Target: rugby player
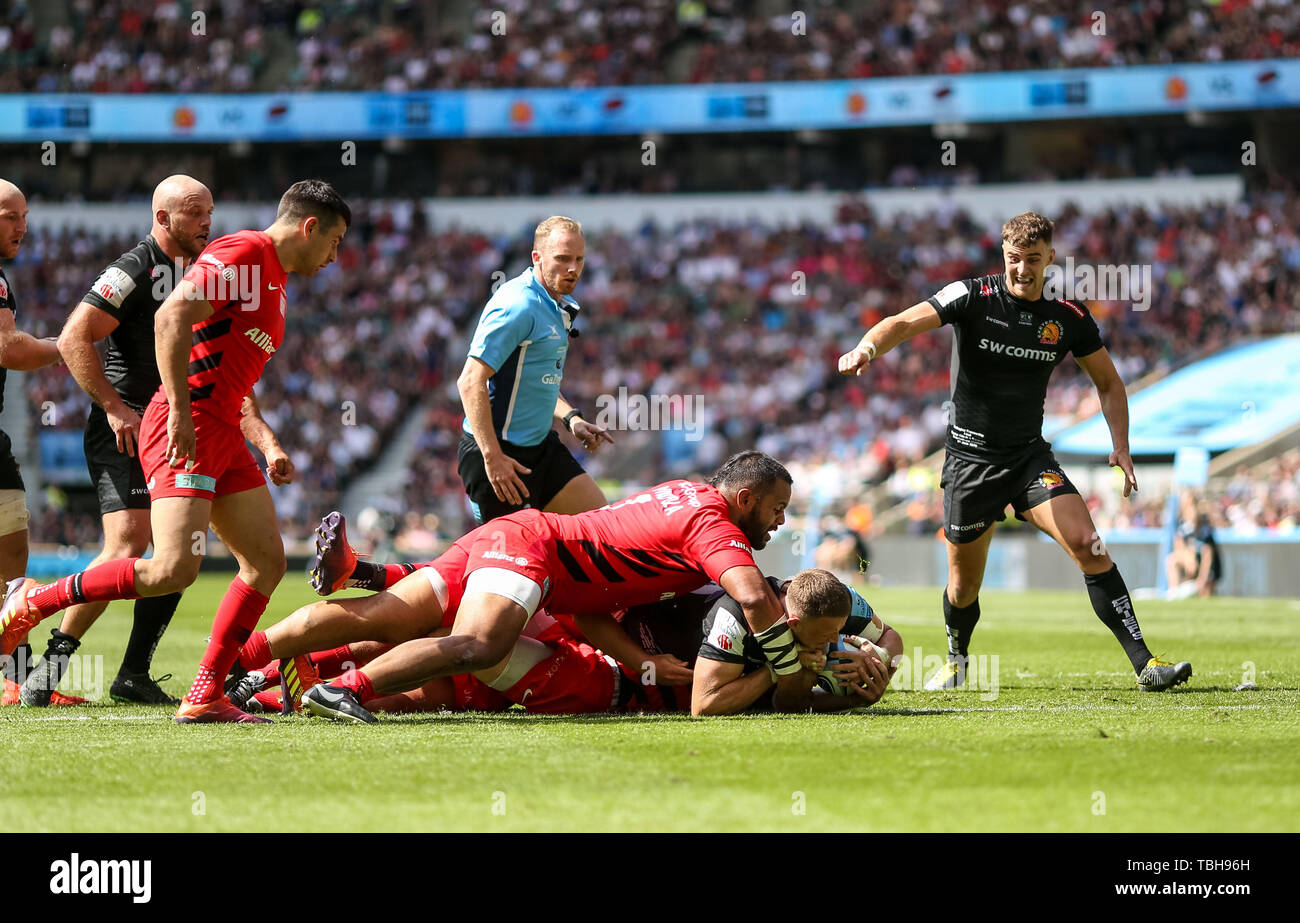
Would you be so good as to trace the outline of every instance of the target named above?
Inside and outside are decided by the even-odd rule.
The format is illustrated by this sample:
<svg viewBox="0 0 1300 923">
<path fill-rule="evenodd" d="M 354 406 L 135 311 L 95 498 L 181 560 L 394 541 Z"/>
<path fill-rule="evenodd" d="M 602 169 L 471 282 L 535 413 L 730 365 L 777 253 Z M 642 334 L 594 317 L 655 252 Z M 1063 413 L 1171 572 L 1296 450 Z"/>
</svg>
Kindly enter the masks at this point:
<svg viewBox="0 0 1300 923">
<path fill-rule="evenodd" d="M 252 388 L 283 338 L 286 313 L 285 287 L 289 273 L 313 276 L 332 262 L 352 217 L 348 206 L 329 183 L 309 179 L 295 184 L 281 198 L 274 223 L 264 231 L 240 231 L 211 243 L 156 313 L 156 351 L 162 382 L 141 423 L 139 452 L 150 490 L 154 557 L 107 562 L 41 587 L 24 580 L 12 580 L 0 614 L 0 644 L 62 608 L 81 603 L 162 595 L 183 590 L 196 578 L 204 551 L 202 539 L 210 525 L 236 558 L 240 569 L 216 611 L 212 634 L 193 685 L 177 711 L 176 722 L 265 722 L 229 704 L 221 683 L 266 606 L 287 565 L 273 505 L 263 474 L 246 446 L 246 438 L 263 453 L 272 483 L 290 483 L 294 466 L 267 425 L 255 419 Z"/>
<path fill-rule="evenodd" d="M 811 699 L 813 712 L 839 711 L 871 705 L 881 698 L 892 676 L 891 661 L 904 651 L 900 635 L 875 614 L 863 598 L 826 570 L 805 570 L 784 583 L 768 578 L 782 596 L 792 632 L 802 651 L 801 662 L 818 676 L 817 694 Z M 703 622 L 703 637 L 696 662 L 691 707 L 693 715 L 724 715 L 766 705 L 774 682 L 751 631 L 739 612 L 733 599 L 723 596 L 715 599 Z"/>
<path fill-rule="evenodd" d="M 691 591 L 712 579 L 736 599 L 778 675 L 776 697 L 811 698 L 812 678 L 801 677 L 796 648 L 777 599 L 754 562 L 752 549 L 765 547 L 768 535 L 782 524 L 792 481 L 784 467 L 760 452 L 747 450 L 726 461 L 707 485 L 672 480 L 610 506 L 568 517 L 529 509 L 488 523 L 465 536 L 429 566 L 408 575 L 387 590 L 370 597 L 317 603 L 299 610 L 283 622 L 251 637 L 244 647 L 250 659 L 265 662 L 364 639 L 399 643 L 343 685 L 319 685 L 304 694 L 303 705 L 316 713 L 355 719 L 366 697 L 412 690 L 433 678 L 484 669 L 505 659 L 536 609 L 545 604 L 551 611 L 600 616 L 612 623 L 615 610 Z M 426 638 L 446 617 L 453 619 L 448 637 Z M 626 664 L 621 653 L 600 643 L 602 649 Z"/>
<path fill-rule="evenodd" d="M 585 243 L 580 224 L 571 218 L 553 215 L 536 226 L 530 268 L 500 286 L 484 308 L 471 342 L 466 363 L 457 383 L 465 413 L 457 465 L 478 524 L 526 507 L 567 514 L 596 509 L 608 502 L 594 480 L 586 474 L 552 428 L 556 418 L 590 452 L 614 440 L 604 428 L 587 421 L 559 392 L 573 324 L 580 308 L 572 296 L 585 264 Z"/>
<path fill-rule="evenodd" d="M 105 539 L 103 549 L 90 565 L 144 554 L 151 540 L 149 491 L 137 451 L 141 418 L 161 383 L 154 347 L 154 317 L 181 273 L 208 245 L 214 199 L 206 186 L 192 177 L 174 174 L 157 185 L 152 198 L 153 224 L 147 237 L 104 269 L 67 321 L 57 342 L 69 370 L 93 402 L 84 436 L 87 467 L 98 494 Z M 120 702 L 180 705 L 149 676 L 151 660 L 180 600 L 179 592 L 136 599 L 132 628 L 120 668 L 110 687 L 110 698 Z M 41 662 L 30 671 L 21 689 L 23 706 L 47 706 L 66 666 L 85 634 L 109 604 L 103 601 L 70 607 L 53 633 Z M 102 362 L 95 344 L 106 339 L 105 357 Z"/>
<path fill-rule="evenodd" d="M 28 512 L 25 500 L 25 486 L 7 434 L 0 430 L 0 577 L 9 582 L 25 573 L 28 560 Z M 9 281 L 0 268 L 0 407 L 2 409 L 6 370 L 33 370 L 57 363 L 61 359 L 54 337 L 39 339 L 18 330 L 16 323 L 17 301 Z M 16 257 L 26 234 L 28 209 L 25 197 L 19 188 L 9 181 L 0 179 L 0 259 L 11 260 Z M 0 649 L 0 661 L 4 674 L 3 704 L 17 703 L 18 686 L 25 678 L 32 660 L 32 651 L 21 635 L 8 648 Z"/>
<path fill-rule="evenodd" d="M 1163 691 L 1186 681 L 1192 674 L 1190 662 L 1171 663 L 1153 656 L 1145 643 L 1124 580 L 1103 546 L 1086 505 L 1041 436 L 1046 389 L 1052 370 L 1070 353 L 1095 384 L 1114 447 L 1107 462 L 1124 473 L 1123 497 L 1138 489 L 1129 448 L 1127 392 L 1088 310 L 1072 301 L 1043 297 L 1046 270 L 1055 258 L 1050 220 L 1028 211 L 1009 220 L 1001 230 L 1005 272 L 953 282 L 930 298 L 876 324 L 837 362 L 840 373 L 862 375 L 872 361 L 906 340 L 949 323 L 955 327 L 952 405 L 942 477 L 949 574 L 942 601 L 949 653 L 944 667 L 927 682 L 926 689 L 956 688 L 964 682 L 971 635 L 980 616 L 978 597 L 995 522 L 1003 520 L 1008 502 L 1017 516 L 1048 534 L 1069 553 L 1082 572 L 1092 606 L 1099 619 L 1112 631 L 1130 660 L 1142 691 Z"/>
</svg>

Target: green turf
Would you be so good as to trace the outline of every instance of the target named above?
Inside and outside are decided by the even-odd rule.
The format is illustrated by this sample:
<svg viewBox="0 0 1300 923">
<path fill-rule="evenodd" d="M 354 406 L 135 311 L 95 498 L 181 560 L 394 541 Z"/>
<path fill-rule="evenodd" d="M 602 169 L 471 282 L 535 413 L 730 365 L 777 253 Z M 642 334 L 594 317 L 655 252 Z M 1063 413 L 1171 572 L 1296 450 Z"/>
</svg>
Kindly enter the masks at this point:
<svg viewBox="0 0 1300 923">
<path fill-rule="evenodd" d="M 1252 831 L 1300 829 L 1300 789 L 1294 784 L 1300 737 L 1300 602 L 1232 599 L 1139 604 L 1138 613 L 1153 650 L 1196 665 L 1192 682 L 1173 694 L 1140 694 L 1115 641 L 1093 616 L 1084 593 L 985 594 L 974 652 L 998 656 L 998 690 L 935 693 L 894 689 L 870 712 L 814 717 L 759 716 L 701 720 L 679 717 L 404 716 L 365 728 L 292 717 L 272 726 L 175 726 L 169 709 L 116 706 L 105 695 L 127 635 L 129 605 L 116 603 L 83 645 L 84 654 L 104 656 L 104 700 L 93 706 L 39 710 L 4 708 L 0 717 L 6 760 L 0 822 L 9 831 L 238 831 L 242 830 L 439 831 L 697 831 L 973 830 L 986 831 Z M 205 578 L 190 592 L 157 654 L 158 671 L 177 675 L 167 686 L 180 695 L 192 674 L 225 578 Z M 936 590 L 869 590 L 874 605 L 901 631 L 909 654 L 938 655 L 943 639 Z M 264 624 L 313 597 L 293 574 L 276 595 Z M 1248 663 L 1254 664 L 1256 690 L 1234 692 Z"/>
</svg>

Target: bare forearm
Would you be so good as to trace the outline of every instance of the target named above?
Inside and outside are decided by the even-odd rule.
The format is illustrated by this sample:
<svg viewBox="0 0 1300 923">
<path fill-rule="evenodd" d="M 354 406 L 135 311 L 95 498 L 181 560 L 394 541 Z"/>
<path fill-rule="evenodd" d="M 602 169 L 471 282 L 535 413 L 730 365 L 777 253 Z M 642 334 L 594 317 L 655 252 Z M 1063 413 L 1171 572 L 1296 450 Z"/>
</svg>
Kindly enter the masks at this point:
<svg viewBox="0 0 1300 923">
<path fill-rule="evenodd" d="M 692 709 L 694 714 L 702 716 L 724 715 L 735 714 L 754 704 L 763 694 L 773 686 L 770 671 L 764 666 L 729 682 L 701 691 Z"/>
<path fill-rule="evenodd" d="M 58 362 L 61 358 L 56 343 L 50 339 L 38 339 L 24 332 L 14 331 L 8 335 L 0 346 L 0 367 L 18 371 L 29 371 L 45 367 Z"/>
<path fill-rule="evenodd" d="M 1118 383 L 1105 389 L 1098 389 L 1101 410 L 1110 430 L 1113 448 L 1118 451 L 1129 451 L 1129 414 L 1126 390 Z"/>
<path fill-rule="evenodd" d="M 813 708 L 813 688 L 816 677 L 812 670 L 801 669 L 797 673 L 781 676 L 773 696 L 773 710 L 782 713 L 804 713 Z"/>
<path fill-rule="evenodd" d="M 268 455 L 271 451 L 280 449 L 280 445 L 273 431 L 261 416 L 255 410 L 242 414 L 240 422 L 241 432 L 245 439 L 257 448 L 264 456 Z"/>
<path fill-rule="evenodd" d="M 879 357 L 896 347 L 908 337 L 908 325 L 897 316 L 891 316 L 882 320 L 873 326 L 860 340 L 858 346 L 863 347 L 869 342 L 875 346 L 875 356 Z"/>
<path fill-rule="evenodd" d="M 490 404 L 486 383 L 476 382 L 470 383 L 458 382 L 458 388 L 464 409 L 477 445 L 486 459 L 501 453 L 500 444 L 493 429 Z"/>
<path fill-rule="evenodd" d="M 61 343 L 61 354 L 70 372 L 78 384 L 97 405 L 106 411 L 111 411 L 123 404 L 121 396 L 114 386 L 108 381 L 101 361 L 93 343 L 82 340 Z"/>
<path fill-rule="evenodd" d="M 557 395 L 557 399 L 554 413 L 554 417 L 561 420 L 570 412 L 576 409 L 570 403 L 566 401 L 562 395 Z"/>
<path fill-rule="evenodd" d="M 620 624 L 608 614 L 575 615 L 575 624 L 592 645 L 631 669 L 641 670 L 651 656 L 630 637 Z"/>
<path fill-rule="evenodd" d="M 172 411 L 187 415 L 190 411 L 190 401 L 188 385 L 189 356 L 192 344 L 192 327 L 176 314 L 160 310 L 155 320 L 155 344 L 156 358 L 163 387 Z"/>
</svg>

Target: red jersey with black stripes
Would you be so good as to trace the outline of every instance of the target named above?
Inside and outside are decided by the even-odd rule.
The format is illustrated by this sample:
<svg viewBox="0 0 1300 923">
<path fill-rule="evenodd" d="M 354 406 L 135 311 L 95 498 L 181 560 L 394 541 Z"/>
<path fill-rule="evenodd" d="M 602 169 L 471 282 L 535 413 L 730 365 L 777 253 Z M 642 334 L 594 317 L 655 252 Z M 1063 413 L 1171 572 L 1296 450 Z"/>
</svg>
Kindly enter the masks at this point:
<svg viewBox="0 0 1300 923">
<path fill-rule="evenodd" d="M 214 307 L 214 314 L 194 327 L 188 374 L 188 383 L 192 410 L 200 410 L 226 422 L 238 424 L 242 402 L 260 378 L 268 359 L 280 347 L 285 329 L 287 272 L 282 266 L 269 235 L 262 231 L 246 230 L 222 237 L 210 243 L 182 278 L 197 285 L 200 295 Z M 166 402 L 165 392 L 161 387 L 154 399 Z"/>
<path fill-rule="evenodd" d="M 488 536 L 505 521 L 518 521 L 540 536 L 548 558 L 543 566 L 551 584 L 549 596 L 544 589 L 543 602 L 552 611 L 576 614 L 606 613 L 687 593 L 710 581 L 716 582 L 733 566 L 755 566 L 752 550 L 743 531 L 729 519 L 726 500 L 713 486 L 673 479 L 614 504 L 572 516 L 526 510 L 489 522 L 461 540 L 472 544 L 477 537 Z"/>
</svg>

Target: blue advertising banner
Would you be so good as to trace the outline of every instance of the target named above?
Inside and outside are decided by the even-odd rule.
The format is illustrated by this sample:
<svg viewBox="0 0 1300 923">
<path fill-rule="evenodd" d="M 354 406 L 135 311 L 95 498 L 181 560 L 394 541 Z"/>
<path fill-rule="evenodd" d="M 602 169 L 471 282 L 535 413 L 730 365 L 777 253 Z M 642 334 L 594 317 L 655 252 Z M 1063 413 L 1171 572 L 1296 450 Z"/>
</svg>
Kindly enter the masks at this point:
<svg viewBox="0 0 1300 923">
<path fill-rule="evenodd" d="M 125 95 L 19 94 L 0 96 L 0 141 L 216 141 L 357 140 L 389 137 L 446 138 L 838 129 L 952 122 L 998 122 L 1300 106 L 1300 61 L 1290 59 L 1154 66 L 783 83 L 638 86 L 562 89 L 204 95 Z"/>
</svg>

